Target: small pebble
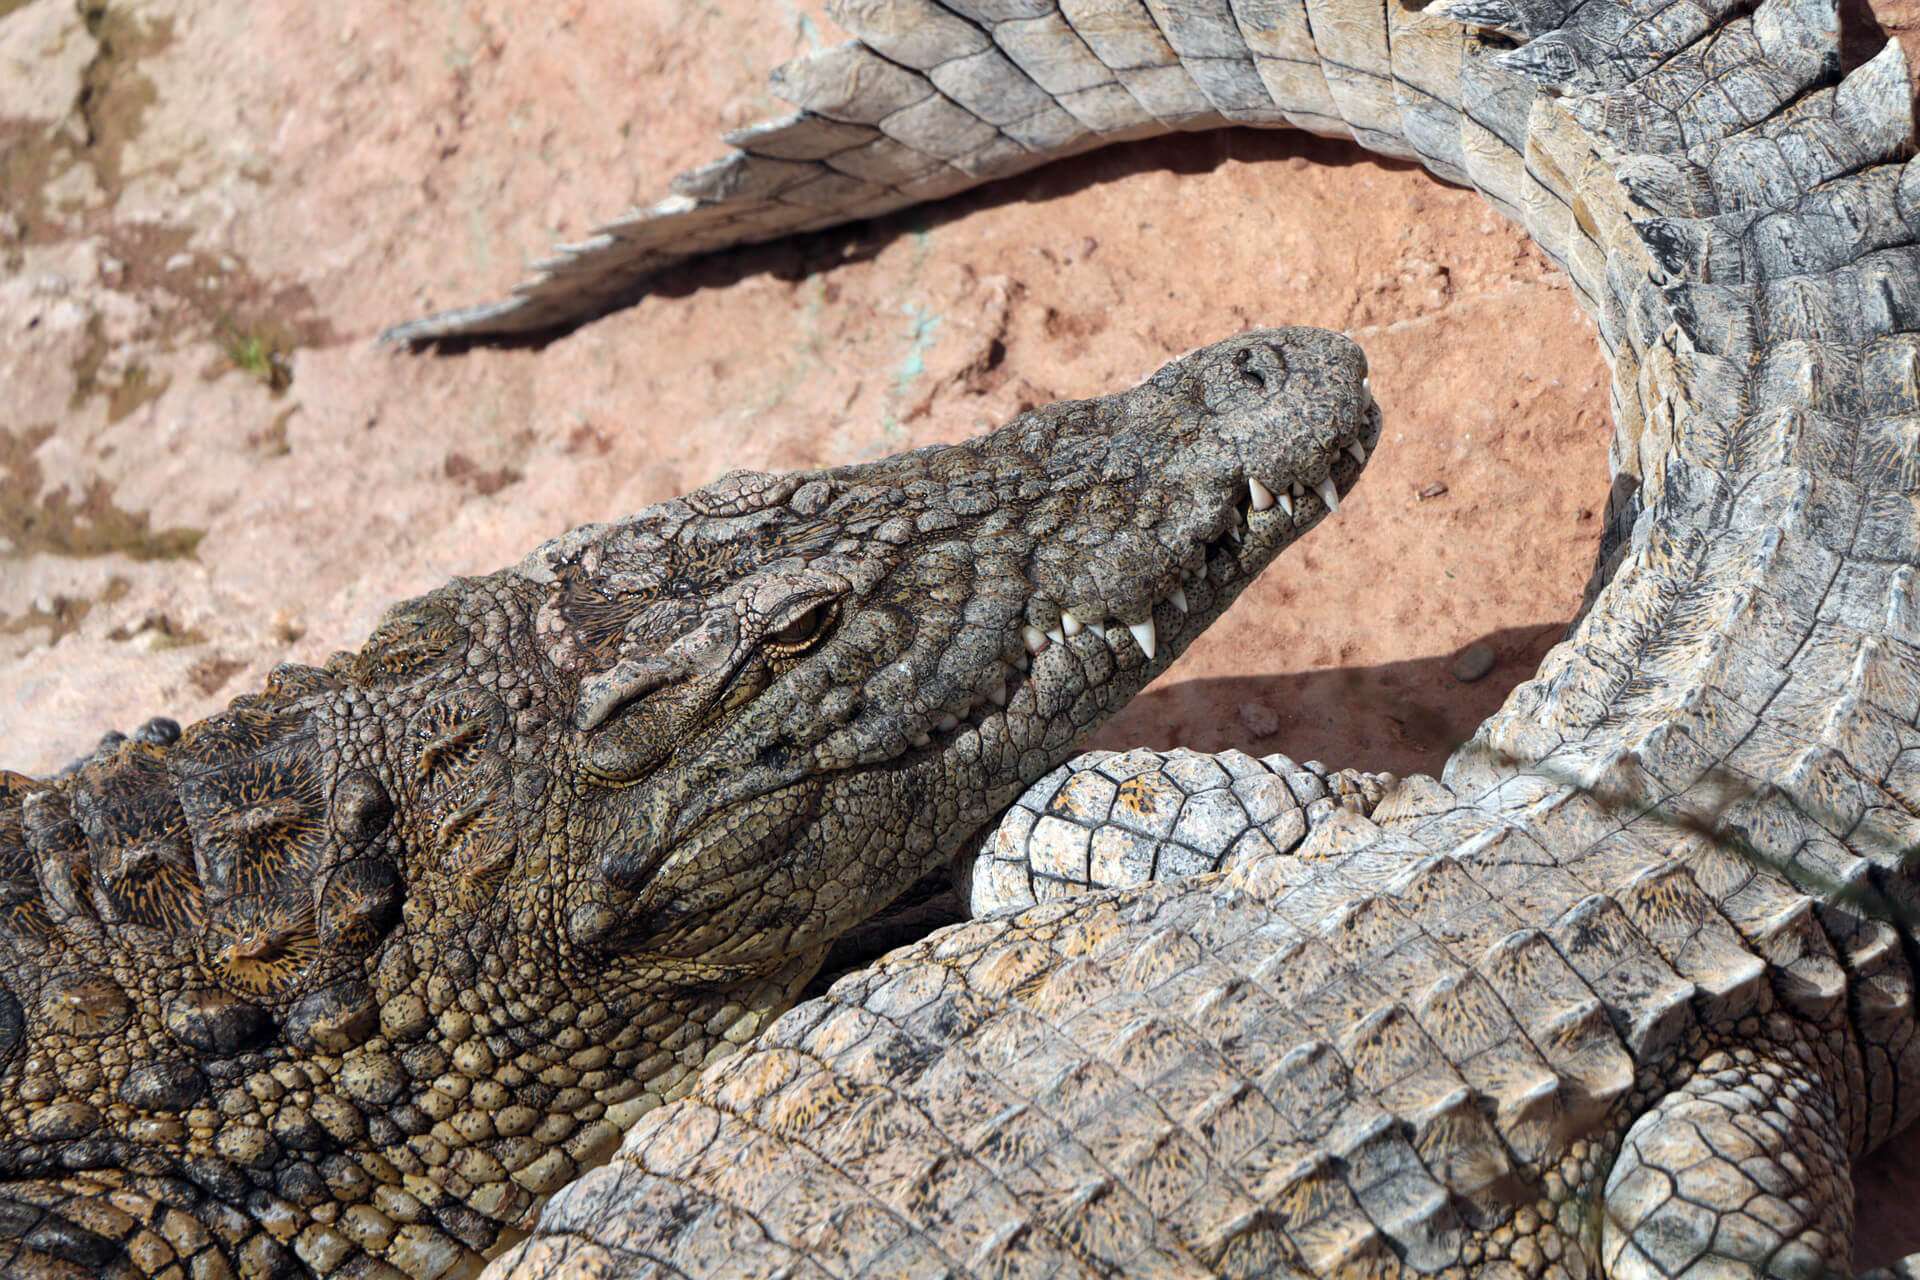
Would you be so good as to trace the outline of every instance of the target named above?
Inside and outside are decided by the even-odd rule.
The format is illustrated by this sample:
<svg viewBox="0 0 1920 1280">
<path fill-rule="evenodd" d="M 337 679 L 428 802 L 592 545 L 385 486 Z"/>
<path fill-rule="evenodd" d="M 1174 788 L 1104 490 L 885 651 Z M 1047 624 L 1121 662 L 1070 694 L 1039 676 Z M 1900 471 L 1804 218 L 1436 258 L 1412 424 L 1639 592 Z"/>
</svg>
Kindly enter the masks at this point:
<svg viewBox="0 0 1920 1280">
<path fill-rule="evenodd" d="M 1417 496 L 1419 500 L 1426 501 L 1444 495 L 1448 492 L 1448 485 L 1436 482 L 1425 486 L 1418 491 Z"/>
<path fill-rule="evenodd" d="M 1253 702 L 1243 702 L 1237 708 L 1237 715 L 1244 728 L 1255 738 L 1269 737 L 1278 732 L 1280 724 L 1277 714 L 1265 705 Z"/>
<path fill-rule="evenodd" d="M 1496 655 L 1490 646 L 1482 642 L 1476 642 L 1460 653 L 1451 666 L 1450 671 L 1454 678 L 1463 683 L 1470 683 L 1485 677 L 1496 664 Z"/>
</svg>

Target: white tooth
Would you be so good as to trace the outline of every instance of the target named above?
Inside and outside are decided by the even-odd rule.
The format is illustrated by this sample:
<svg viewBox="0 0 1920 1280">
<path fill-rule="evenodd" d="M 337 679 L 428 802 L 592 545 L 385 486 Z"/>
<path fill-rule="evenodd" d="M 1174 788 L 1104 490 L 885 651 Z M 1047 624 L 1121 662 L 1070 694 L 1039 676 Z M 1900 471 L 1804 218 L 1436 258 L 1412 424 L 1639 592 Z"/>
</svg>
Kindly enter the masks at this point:
<svg viewBox="0 0 1920 1280">
<path fill-rule="evenodd" d="M 1346 447 L 1346 452 L 1358 463 L 1365 465 L 1368 455 L 1366 448 L 1360 441 L 1355 440 Z"/>
<path fill-rule="evenodd" d="M 916 734 L 912 740 L 913 746 L 923 748 L 929 746 L 931 740 L 928 733 L 923 731 Z"/>
<path fill-rule="evenodd" d="M 1189 613 L 1189 605 L 1183 587 L 1176 586 L 1167 598 L 1182 614 Z"/>
<path fill-rule="evenodd" d="M 987 694 L 989 700 L 999 707 L 1007 706 L 1008 695 L 1004 683 L 990 687 Z"/>
<path fill-rule="evenodd" d="M 1290 483 L 1290 492 L 1292 496 L 1297 497 L 1305 496 L 1305 490 L 1298 480 Z"/>
<path fill-rule="evenodd" d="M 1339 509 L 1339 500 L 1337 492 L 1330 477 L 1325 477 L 1316 483 L 1316 490 L 1330 513 L 1337 513 Z"/>
<path fill-rule="evenodd" d="M 1047 634 L 1027 624 L 1023 629 L 1023 639 L 1025 648 L 1029 654 L 1038 654 L 1044 651 L 1049 645 L 1049 639 Z"/>
<path fill-rule="evenodd" d="M 1084 628 L 1080 620 L 1072 612 L 1063 610 L 1061 614 L 1061 628 L 1067 638 L 1078 635 Z"/>
<path fill-rule="evenodd" d="M 1051 643 L 1062 643 L 1065 637 L 1062 628 L 1057 627 L 1052 629 L 1047 629 L 1046 635 Z"/>
<path fill-rule="evenodd" d="M 1128 624 L 1131 633 L 1144 655 L 1150 660 L 1155 657 L 1157 645 L 1155 625 L 1151 617 L 1138 624 Z"/>
<path fill-rule="evenodd" d="M 1031 656 L 1027 654 L 1023 653 L 1018 658 L 1015 665 L 1019 672 L 1025 673 L 1031 670 Z"/>
<path fill-rule="evenodd" d="M 1262 482 L 1255 478 L 1249 478 L 1250 501 L 1251 509 L 1255 511 L 1263 511 L 1271 508 L 1275 503 L 1274 495 Z"/>
<path fill-rule="evenodd" d="M 1292 498 L 1287 495 L 1280 495 L 1277 500 L 1284 513 L 1291 519 L 1294 514 L 1294 506 Z"/>
<path fill-rule="evenodd" d="M 936 731 L 947 732 L 957 728 L 959 721 L 952 713 L 945 713 L 936 724 Z"/>
<path fill-rule="evenodd" d="M 1107 639 L 1108 631 L 1106 622 L 1095 622 L 1086 624 L 1087 629 L 1094 633 L 1103 641 Z"/>
</svg>

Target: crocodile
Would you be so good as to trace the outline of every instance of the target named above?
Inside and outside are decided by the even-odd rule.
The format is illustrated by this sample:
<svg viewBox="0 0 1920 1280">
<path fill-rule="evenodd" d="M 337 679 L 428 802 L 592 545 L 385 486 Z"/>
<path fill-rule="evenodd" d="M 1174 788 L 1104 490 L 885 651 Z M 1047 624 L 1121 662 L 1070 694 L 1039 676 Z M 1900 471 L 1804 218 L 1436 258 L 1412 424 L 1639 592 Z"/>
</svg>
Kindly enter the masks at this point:
<svg viewBox="0 0 1920 1280">
<path fill-rule="evenodd" d="M 728 135 L 732 154 L 677 181 L 672 196 L 562 250 L 509 299 L 400 327 L 402 341 L 548 328 L 597 314 L 683 255 L 882 213 L 1118 139 L 1232 124 L 1305 128 L 1422 165 L 1521 222 L 1592 313 L 1611 372 L 1613 487 L 1588 600 L 1567 636 L 1435 777 L 1381 782 L 1278 762 L 1123 756 L 1059 774 L 974 869 L 975 901 L 1000 907 L 847 974 L 634 1126 L 614 1160 L 559 1193 L 495 1276 L 1292 1275 L 1702 1276 L 1852 1274 L 1854 1165 L 1920 1115 L 1915 847 L 1920 828 L 1920 192 L 1907 65 L 1896 44 L 1849 68 L 1829 0 L 1060 0 L 843 0 L 833 12 L 855 38 L 774 73 L 792 115 Z M 1240 817 L 1169 830 L 1170 813 Z"/>
<path fill-rule="evenodd" d="M 0 772 L 0 1274 L 24 1275 L 439 1277 L 464 1270 L 581 1169 L 609 1156 L 625 1130 L 792 1004 L 841 936 L 938 868 L 1188 645 L 1278 552 L 1325 517 L 1357 479 L 1381 427 L 1357 346 L 1321 329 L 1256 330 L 1179 358 L 1127 393 L 1041 407 L 978 439 L 817 472 L 740 472 L 621 521 L 575 528 L 509 569 L 395 605 L 360 651 L 276 669 L 263 690 L 182 731 L 162 721 L 102 748 L 53 781 Z"/>
</svg>

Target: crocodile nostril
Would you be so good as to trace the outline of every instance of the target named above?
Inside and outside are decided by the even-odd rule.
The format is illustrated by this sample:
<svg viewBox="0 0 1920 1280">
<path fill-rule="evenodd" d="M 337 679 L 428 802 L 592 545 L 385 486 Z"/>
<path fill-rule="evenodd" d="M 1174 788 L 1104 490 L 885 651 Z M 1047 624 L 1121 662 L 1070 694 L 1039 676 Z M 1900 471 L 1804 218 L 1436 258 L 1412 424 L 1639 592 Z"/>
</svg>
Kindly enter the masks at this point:
<svg viewBox="0 0 1920 1280">
<path fill-rule="evenodd" d="M 1271 342 L 1256 342 L 1240 348 L 1232 353 L 1231 362 L 1235 372 L 1244 383 L 1263 393 L 1275 393 L 1287 384 L 1290 370 L 1286 354 L 1281 345 Z"/>
<path fill-rule="evenodd" d="M 1243 349 L 1233 354 L 1233 363 L 1243 379 L 1261 390 L 1266 390 L 1267 378 L 1253 363 L 1253 353 L 1251 349 Z"/>
</svg>

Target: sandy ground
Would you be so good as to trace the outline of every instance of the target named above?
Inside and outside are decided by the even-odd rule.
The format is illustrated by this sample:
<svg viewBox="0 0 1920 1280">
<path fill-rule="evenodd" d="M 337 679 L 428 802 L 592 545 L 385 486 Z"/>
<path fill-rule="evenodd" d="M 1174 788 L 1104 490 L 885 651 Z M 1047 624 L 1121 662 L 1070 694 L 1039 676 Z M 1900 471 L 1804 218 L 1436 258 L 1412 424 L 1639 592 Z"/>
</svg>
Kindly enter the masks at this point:
<svg viewBox="0 0 1920 1280">
<path fill-rule="evenodd" d="M 500 294 L 550 244 L 663 191 L 670 175 L 716 155 L 715 133 L 778 113 L 764 71 L 837 35 L 813 4 L 633 0 L 618 4 L 355 0 L 324 6 L 226 0 L 107 4 L 84 17 L 72 0 L 0 0 L 0 720 L 9 766 L 42 771 L 155 711 L 195 718 L 257 685 L 271 665 L 357 645 L 387 604 L 458 574 L 493 570 L 572 524 L 617 516 L 733 469 L 831 465 L 972 434 L 1031 404 L 1111 390 L 1188 348 L 1257 323 L 1315 323 L 1346 331 L 1368 348 L 1388 428 L 1366 479 L 1341 514 L 1271 572 L 1095 744 L 1234 747 L 1396 772 L 1433 769 L 1534 665 L 1571 618 L 1590 565 L 1606 488 L 1606 392 L 1591 327 L 1540 255 L 1471 195 L 1345 146 L 1291 134 L 1219 133 L 1116 148 L 924 210 L 775 247 L 742 251 L 671 274 L 640 304 L 543 346 L 424 358 L 373 349 L 370 337 L 395 320 Z M 1920 1243 L 1897 1210 L 1920 1184 L 1883 1159 L 1862 1177 L 1863 1263 Z M 1491 672 L 1463 681 L 1456 665 L 1477 644 L 1491 650 Z"/>
</svg>

